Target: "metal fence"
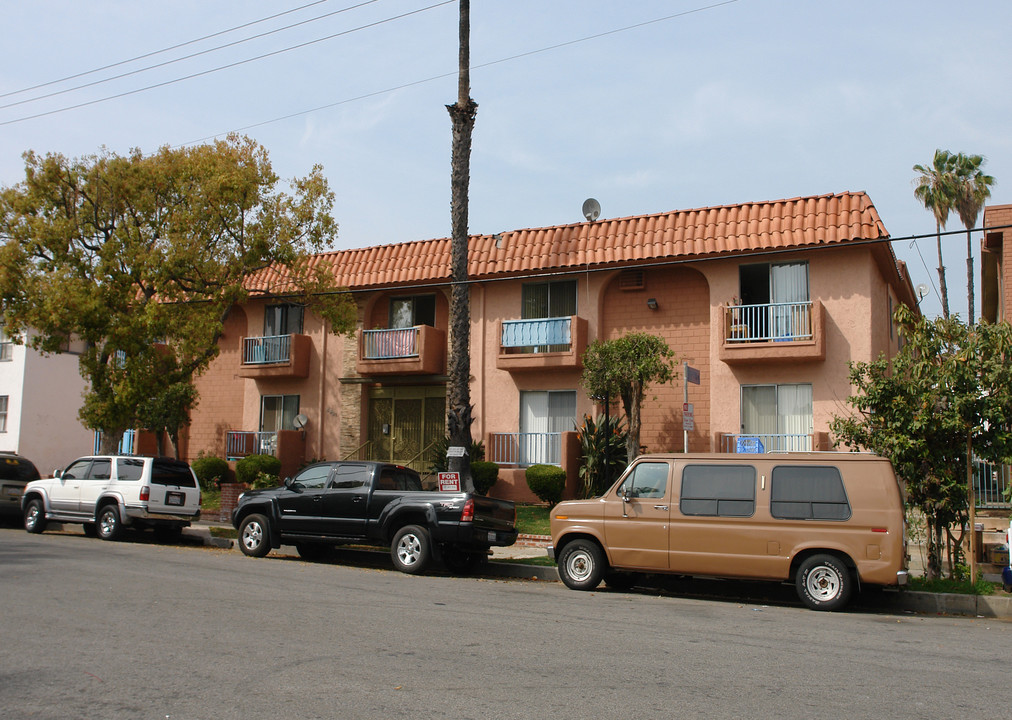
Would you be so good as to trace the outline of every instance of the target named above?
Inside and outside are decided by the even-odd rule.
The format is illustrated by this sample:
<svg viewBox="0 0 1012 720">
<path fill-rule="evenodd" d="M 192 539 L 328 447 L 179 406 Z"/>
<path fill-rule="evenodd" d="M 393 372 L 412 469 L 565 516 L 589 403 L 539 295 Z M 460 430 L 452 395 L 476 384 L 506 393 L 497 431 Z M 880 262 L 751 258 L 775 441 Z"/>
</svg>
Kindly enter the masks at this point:
<svg viewBox="0 0 1012 720">
<path fill-rule="evenodd" d="M 812 321 L 812 301 L 804 301 L 753 305 L 733 305 L 725 308 L 726 316 L 727 342 L 735 343 L 792 341 L 809 340 L 813 338 Z"/>
<path fill-rule="evenodd" d="M 256 454 L 262 454 L 276 456 L 277 448 L 277 432 L 227 431 L 226 436 L 226 458 L 230 460 L 237 459 Z"/>
<path fill-rule="evenodd" d="M 976 500 L 976 507 L 982 509 L 1006 509 L 1012 507 L 1012 503 L 1006 495 L 1012 482 L 1012 472 L 1008 465 L 998 465 L 978 460 L 973 463 L 973 477 Z"/>
<path fill-rule="evenodd" d="M 545 464 L 561 466 L 561 432 L 545 433 L 518 433 L 490 433 L 490 445 L 486 450 L 487 460 L 500 465 L 513 465 L 523 467 L 535 464 Z"/>
<path fill-rule="evenodd" d="M 242 363 L 248 365 L 269 364 L 290 362 L 291 335 L 279 335 L 276 336 L 248 337 L 244 339 Z"/>
<path fill-rule="evenodd" d="M 418 356 L 418 326 L 417 327 L 403 328 L 363 331 L 363 358 L 371 360 L 393 359 Z"/>
<path fill-rule="evenodd" d="M 811 451 L 813 446 L 811 434 L 722 434 L 721 439 L 721 452 L 728 453 L 771 453 L 802 452 Z"/>
<path fill-rule="evenodd" d="M 506 321 L 502 323 L 501 347 L 505 348 L 552 347 L 568 347 L 571 343 L 571 316 L 561 318 L 552 318 Z"/>
</svg>

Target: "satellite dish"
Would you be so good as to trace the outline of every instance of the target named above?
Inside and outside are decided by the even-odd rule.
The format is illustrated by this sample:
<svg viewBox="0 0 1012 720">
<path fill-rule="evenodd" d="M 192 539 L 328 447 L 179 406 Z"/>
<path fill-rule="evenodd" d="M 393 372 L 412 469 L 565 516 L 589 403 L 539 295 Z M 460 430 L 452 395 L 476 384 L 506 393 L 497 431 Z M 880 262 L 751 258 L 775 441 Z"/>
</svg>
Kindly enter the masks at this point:
<svg viewBox="0 0 1012 720">
<path fill-rule="evenodd" d="M 600 216 L 601 208 L 599 202 L 593 198 L 589 198 L 582 204 L 582 212 L 587 221 L 592 222 L 596 220 Z"/>
<path fill-rule="evenodd" d="M 924 297 L 928 294 L 929 290 L 928 286 L 924 283 L 916 285 L 916 292 L 919 303 Z"/>
<path fill-rule="evenodd" d="M 302 429 L 308 422 L 308 417 L 304 414 L 299 413 L 293 420 L 293 424 L 296 429 Z"/>
</svg>

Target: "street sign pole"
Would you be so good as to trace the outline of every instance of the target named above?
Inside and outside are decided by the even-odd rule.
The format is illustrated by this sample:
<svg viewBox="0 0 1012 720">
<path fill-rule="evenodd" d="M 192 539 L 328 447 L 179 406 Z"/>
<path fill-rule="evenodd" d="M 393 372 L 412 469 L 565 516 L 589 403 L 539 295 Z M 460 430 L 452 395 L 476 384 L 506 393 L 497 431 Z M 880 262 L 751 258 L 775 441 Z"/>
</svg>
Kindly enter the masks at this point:
<svg viewBox="0 0 1012 720">
<path fill-rule="evenodd" d="M 687 361 L 683 361 L 683 413 L 688 401 L 688 374 L 689 366 Z M 685 426 L 685 422 L 683 417 L 683 453 L 688 453 L 688 430 Z"/>
</svg>

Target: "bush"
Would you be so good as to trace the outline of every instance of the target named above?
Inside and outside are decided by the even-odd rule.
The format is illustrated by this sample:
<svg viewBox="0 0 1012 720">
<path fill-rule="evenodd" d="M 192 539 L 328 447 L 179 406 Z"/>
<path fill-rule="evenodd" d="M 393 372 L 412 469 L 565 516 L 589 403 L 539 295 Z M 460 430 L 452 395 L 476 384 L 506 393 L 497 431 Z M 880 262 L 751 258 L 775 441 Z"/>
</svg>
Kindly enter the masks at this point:
<svg viewBox="0 0 1012 720">
<path fill-rule="evenodd" d="M 482 495 L 486 495 L 490 489 L 498 480 L 499 466 L 493 462 L 480 461 L 472 461 L 471 468 L 472 478 L 476 493 Z"/>
<path fill-rule="evenodd" d="M 535 495 L 551 507 L 560 501 L 565 488 L 566 478 L 566 472 L 560 467 L 549 465 L 532 465 L 526 469 L 526 478 L 528 486 Z"/>
<path fill-rule="evenodd" d="M 578 429 L 581 446 L 582 463 L 579 470 L 579 475 L 582 480 L 582 497 L 587 498 L 599 496 L 604 493 L 619 476 L 627 463 L 627 433 L 620 418 L 601 418 L 599 422 L 585 414 L 583 423 Z"/>
<path fill-rule="evenodd" d="M 250 455 L 236 462 L 236 477 L 238 482 L 247 484 L 256 489 L 278 485 L 281 463 L 279 459 L 269 455 Z"/>
<path fill-rule="evenodd" d="M 432 451 L 433 463 L 430 469 L 431 473 L 445 472 L 448 468 L 447 453 L 450 446 L 450 440 L 448 436 L 444 436 L 441 440 L 433 445 Z M 483 442 L 473 440 L 468 451 L 472 463 L 484 460 L 485 452 Z"/>
<path fill-rule="evenodd" d="M 193 471 L 204 490 L 212 490 L 217 489 L 219 484 L 228 478 L 229 469 L 227 461 L 221 458 L 205 455 L 201 452 L 190 464 Z"/>
</svg>

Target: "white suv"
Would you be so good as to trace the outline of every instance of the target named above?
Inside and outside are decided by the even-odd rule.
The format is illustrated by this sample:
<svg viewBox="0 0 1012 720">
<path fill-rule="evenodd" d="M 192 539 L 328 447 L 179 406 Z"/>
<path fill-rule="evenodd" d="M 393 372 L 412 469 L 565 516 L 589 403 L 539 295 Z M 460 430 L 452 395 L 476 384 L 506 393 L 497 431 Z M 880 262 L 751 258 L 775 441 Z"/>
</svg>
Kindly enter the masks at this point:
<svg viewBox="0 0 1012 720">
<path fill-rule="evenodd" d="M 56 472 L 54 477 L 32 481 L 25 486 L 21 502 L 25 529 L 31 533 L 43 533 L 48 521 L 82 523 L 86 534 L 109 540 L 119 537 L 124 527 L 153 528 L 162 539 L 176 539 L 183 528 L 200 518 L 200 490 L 195 475 L 186 463 L 170 459 L 132 456 L 89 456 L 74 461 L 65 470 Z"/>
</svg>

